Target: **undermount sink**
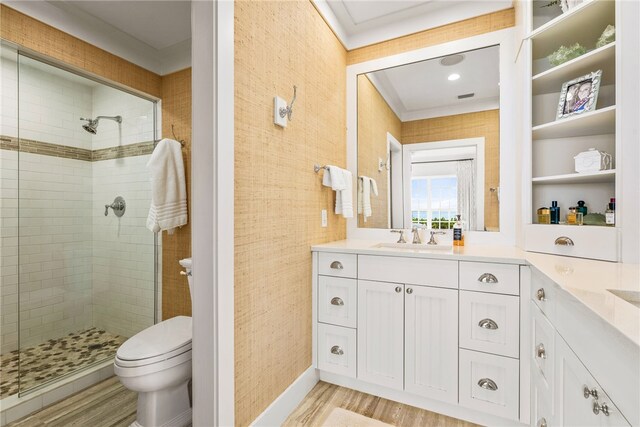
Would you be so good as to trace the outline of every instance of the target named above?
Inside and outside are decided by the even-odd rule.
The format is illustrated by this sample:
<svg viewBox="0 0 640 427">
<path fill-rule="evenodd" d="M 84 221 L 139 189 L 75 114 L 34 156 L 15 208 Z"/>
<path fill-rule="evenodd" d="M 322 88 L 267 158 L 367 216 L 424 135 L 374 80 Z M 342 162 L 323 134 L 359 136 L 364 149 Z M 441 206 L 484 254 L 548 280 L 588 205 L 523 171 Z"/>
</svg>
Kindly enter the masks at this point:
<svg viewBox="0 0 640 427">
<path fill-rule="evenodd" d="M 453 247 L 450 245 L 431 245 L 423 244 L 401 243 L 380 243 L 373 246 L 375 248 L 384 248 L 397 249 L 411 251 L 450 251 Z"/>
<path fill-rule="evenodd" d="M 637 307 L 640 308 L 640 291 L 624 290 L 608 289 L 607 291 L 611 293 Z"/>
</svg>

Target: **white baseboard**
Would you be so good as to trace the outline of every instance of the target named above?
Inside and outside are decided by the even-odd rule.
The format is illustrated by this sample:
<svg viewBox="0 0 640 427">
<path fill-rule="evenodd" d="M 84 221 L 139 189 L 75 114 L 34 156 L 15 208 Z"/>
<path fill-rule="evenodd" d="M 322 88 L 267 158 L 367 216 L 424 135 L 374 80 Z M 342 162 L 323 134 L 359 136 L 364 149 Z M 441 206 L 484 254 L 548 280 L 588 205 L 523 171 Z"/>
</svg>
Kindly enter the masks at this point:
<svg viewBox="0 0 640 427">
<path fill-rule="evenodd" d="M 301 403 L 304 398 L 313 388 L 319 381 L 319 375 L 314 367 L 312 365 L 306 370 L 279 396 L 251 423 L 251 426 L 260 427 L 274 427 L 281 426 L 294 409 Z"/>
</svg>

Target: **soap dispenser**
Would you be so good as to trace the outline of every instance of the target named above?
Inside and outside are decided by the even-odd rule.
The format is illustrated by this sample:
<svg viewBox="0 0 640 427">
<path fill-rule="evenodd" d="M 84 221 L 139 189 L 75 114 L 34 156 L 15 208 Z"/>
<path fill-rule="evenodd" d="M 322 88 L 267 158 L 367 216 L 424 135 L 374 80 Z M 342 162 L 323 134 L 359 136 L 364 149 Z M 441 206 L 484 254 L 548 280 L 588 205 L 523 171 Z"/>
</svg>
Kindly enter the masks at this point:
<svg viewBox="0 0 640 427">
<path fill-rule="evenodd" d="M 459 215 L 456 215 L 457 219 L 453 227 L 453 246 L 464 246 L 464 238 L 463 225 L 461 219 L 461 215 L 457 214 Z"/>
</svg>

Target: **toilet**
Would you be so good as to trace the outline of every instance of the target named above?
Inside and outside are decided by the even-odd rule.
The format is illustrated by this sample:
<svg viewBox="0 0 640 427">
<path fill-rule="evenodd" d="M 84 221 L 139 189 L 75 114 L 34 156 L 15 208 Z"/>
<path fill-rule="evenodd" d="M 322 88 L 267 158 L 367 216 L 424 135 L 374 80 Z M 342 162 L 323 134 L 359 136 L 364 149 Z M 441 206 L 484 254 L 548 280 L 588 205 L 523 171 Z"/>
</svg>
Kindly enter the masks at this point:
<svg viewBox="0 0 640 427">
<path fill-rule="evenodd" d="M 190 425 L 192 418 L 189 384 L 192 372 L 192 318 L 185 316 L 178 316 L 158 323 L 131 337 L 119 347 L 114 362 L 114 373 L 126 388 L 138 393 L 137 410 L 137 419 L 129 427 L 160 427 L 164 426 L 181 427 Z M 188 280 L 190 292 L 192 297 L 191 259 L 183 259 L 179 263 L 185 270 Z"/>
</svg>

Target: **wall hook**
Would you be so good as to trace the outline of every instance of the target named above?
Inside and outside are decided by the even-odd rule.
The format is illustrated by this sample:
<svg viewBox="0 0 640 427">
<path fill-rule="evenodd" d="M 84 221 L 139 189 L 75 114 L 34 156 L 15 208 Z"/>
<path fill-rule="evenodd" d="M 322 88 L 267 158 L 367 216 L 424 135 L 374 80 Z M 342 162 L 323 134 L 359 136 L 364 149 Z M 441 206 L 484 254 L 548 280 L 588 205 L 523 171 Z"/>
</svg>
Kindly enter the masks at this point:
<svg viewBox="0 0 640 427">
<path fill-rule="evenodd" d="M 293 106 L 297 96 L 297 86 L 293 85 L 294 92 L 293 97 L 291 103 L 285 107 L 281 107 L 279 111 L 279 114 L 281 118 L 287 117 L 290 122 L 293 110 Z"/>
</svg>

